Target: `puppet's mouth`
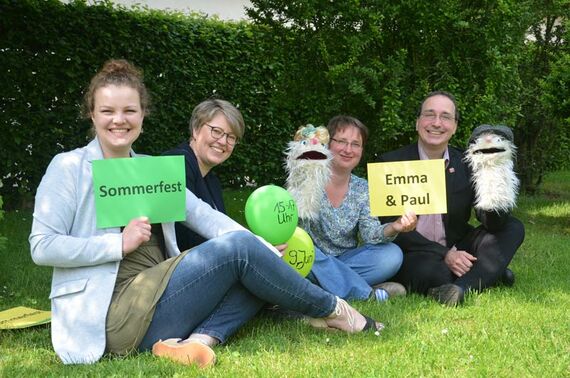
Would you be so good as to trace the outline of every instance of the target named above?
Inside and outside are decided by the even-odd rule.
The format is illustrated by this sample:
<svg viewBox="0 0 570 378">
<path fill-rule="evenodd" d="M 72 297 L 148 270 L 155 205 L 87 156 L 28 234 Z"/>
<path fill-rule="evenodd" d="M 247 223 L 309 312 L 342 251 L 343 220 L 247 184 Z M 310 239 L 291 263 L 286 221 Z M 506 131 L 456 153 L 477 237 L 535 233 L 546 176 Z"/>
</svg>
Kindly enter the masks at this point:
<svg viewBox="0 0 570 378">
<path fill-rule="evenodd" d="M 505 149 L 497 148 L 490 148 L 486 149 L 482 149 L 474 151 L 474 154 L 489 154 L 505 152 Z"/>
<path fill-rule="evenodd" d="M 300 160 L 326 160 L 327 156 L 324 154 L 320 152 L 316 151 L 307 151 L 302 154 L 295 159 Z"/>
</svg>

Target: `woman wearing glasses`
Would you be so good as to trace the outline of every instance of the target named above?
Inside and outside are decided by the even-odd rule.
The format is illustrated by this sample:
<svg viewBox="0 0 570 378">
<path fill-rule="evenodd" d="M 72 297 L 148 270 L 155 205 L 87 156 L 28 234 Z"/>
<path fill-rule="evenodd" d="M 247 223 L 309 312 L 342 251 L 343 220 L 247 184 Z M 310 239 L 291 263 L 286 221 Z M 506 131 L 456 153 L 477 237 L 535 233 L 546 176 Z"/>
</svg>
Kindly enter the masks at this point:
<svg viewBox="0 0 570 378">
<path fill-rule="evenodd" d="M 219 99 L 209 99 L 202 102 L 194 108 L 190 122 L 190 140 L 183 142 L 175 148 L 163 153 L 163 155 L 181 155 L 185 156 L 186 178 L 186 187 L 203 201 L 207 203 L 213 208 L 225 214 L 226 212 L 223 200 L 221 183 L 212 169 L 227 160 L 231 155 L 239 139 L 243 137 L 245 129 L 244 120 L 239 110 L 227 101 Z M 180 223 L 176 223 L 177 242 L 181 250 L 189 249 L 206 241 L 201 236 L 185 227 Z"/>
<path fill-rule="evenodd" d="M 370 216 L 368 185 L 367 181 L 353 174 L 353 169 L 359 164 L 368 135 L 368 128 L 356 118 L 348 116 L 336 116 L 330 120 L 327 126 L 330 136 L 329 148 L 333 156 L 330 180 L 326 187 L 325 197 L 317 220 L 311 221 L 303 220 L 301 225 L 311 236 L 315 244 L 315 262 L 308 278 L 330 292 L 344 299 L 366 299 L 371 298 L 382 302 L 394 296 L 407 294 L 405 288 L 397 283 L 385 281 L 395 275 L 400 267 L 403 258 L 401 249 L 391 242 L 399 232 L 407 232 L 414 229 L 417 221 L 416 215 L 412 213 L 406 214 L 391 223 L 381 224 L 377 217 Z M 363 242 L 359 247 L 359 239 Z"/>
</svg>

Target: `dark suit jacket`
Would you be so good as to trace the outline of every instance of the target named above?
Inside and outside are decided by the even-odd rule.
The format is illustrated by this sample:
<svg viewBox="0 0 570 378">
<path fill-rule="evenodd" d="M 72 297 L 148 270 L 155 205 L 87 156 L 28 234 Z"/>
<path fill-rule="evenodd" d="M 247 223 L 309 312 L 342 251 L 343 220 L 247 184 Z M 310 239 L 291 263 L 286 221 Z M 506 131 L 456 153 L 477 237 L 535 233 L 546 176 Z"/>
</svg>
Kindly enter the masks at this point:
<svg viewBox="0 0 570 378">
<path fill-rule="evenodd" d="M 447 213 L 442 216 L 445 229 L 447 246 L 443 246 L 438 243 L 428 240 L 416 231 L 405 233 L 400 233 L 395 240 L 405 253 L 415 251 L 430 252 L 438 254 L 443 258 L 449 249 L 463 240 L 474 228 L 469 223 L 475 197 L 474 190 L 471 184 L 471 171 L 469 167 L 463 160 L 463 151 L 457 148 L 449 146 L 449 163 L 445 170 L 447 198 Z M 382 154 L 379 161 L 385 162 L 413 160 L 419 160 L 418 144 L 414 143 L 394 151 Z M 477 217 L 484 227 L 490 231 L 502 228 L 508 218 L 508 214 L 499 214 L 495 212 L 489 212 L 477 211 Z M 382 222 L 389 222 L 398 218 L 396 217 L 381 217 Z"/>
<path fill-rule="evenodd" d="M 195 154 L 187 142 L 183 142 L 175 148 L 163 153 L 163 155 L 183 155 L 185 159 L 186 187 L 200 199 L 208 204 L 213 208 L 225 214 L 226 212 L 222 195 L 222 188 L 219 180 L 215 174 L 211 171 L 204 177 L 202 177 Z M 180 223 L 178 221 L 175 226 L 178 246 L 181 251 L 189 249 L 206 241 L 205 239 Z"/>
</svg>

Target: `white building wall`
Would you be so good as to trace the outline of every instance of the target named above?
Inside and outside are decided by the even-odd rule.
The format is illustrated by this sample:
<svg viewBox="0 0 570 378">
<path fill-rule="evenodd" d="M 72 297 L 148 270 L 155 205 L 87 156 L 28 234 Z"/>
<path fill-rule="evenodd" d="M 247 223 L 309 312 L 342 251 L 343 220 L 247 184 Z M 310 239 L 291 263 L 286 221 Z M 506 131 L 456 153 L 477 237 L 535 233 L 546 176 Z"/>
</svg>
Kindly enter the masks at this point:
<svg viewBox="0 0 570 378">
<path fill-rule="evenodd" d="M 250 1 L 246 0 L 112 0 L 113 3 L 120 4 L 129 7 L 135 4 L 146 6 L 150 8 L 166 10 L 174 10 L 184 12 L 195 11 L 204 13 L 210 16 L 217 15 L 220 19 L 227 20 L 234 20 L 247 19 L 244 7 L 251 6 Z M 61 1 L 66 2 L 66 0 Z"/>
</svg>

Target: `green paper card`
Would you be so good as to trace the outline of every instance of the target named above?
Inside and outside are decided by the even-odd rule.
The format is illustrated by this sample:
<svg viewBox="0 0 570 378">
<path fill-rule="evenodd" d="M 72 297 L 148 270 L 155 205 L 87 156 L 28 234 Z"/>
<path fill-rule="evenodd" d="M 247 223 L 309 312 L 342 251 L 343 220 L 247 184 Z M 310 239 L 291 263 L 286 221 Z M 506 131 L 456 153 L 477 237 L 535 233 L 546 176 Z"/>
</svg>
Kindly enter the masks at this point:
<svg viewBox="0 0 570 378">
<path fill-rule="evenodd" d="M 159 223 L 185 220 L 185 169 L 183 156 L 164 156 L 157 157 L 121 158 L 97 160 L 93 161 L 93 176 L 95 200 L 97 223 L 98 228 L 118 227 L 127 225 L 134 218 L 145 216 L 149 218 L 150 223 Z"/>
</svg>

